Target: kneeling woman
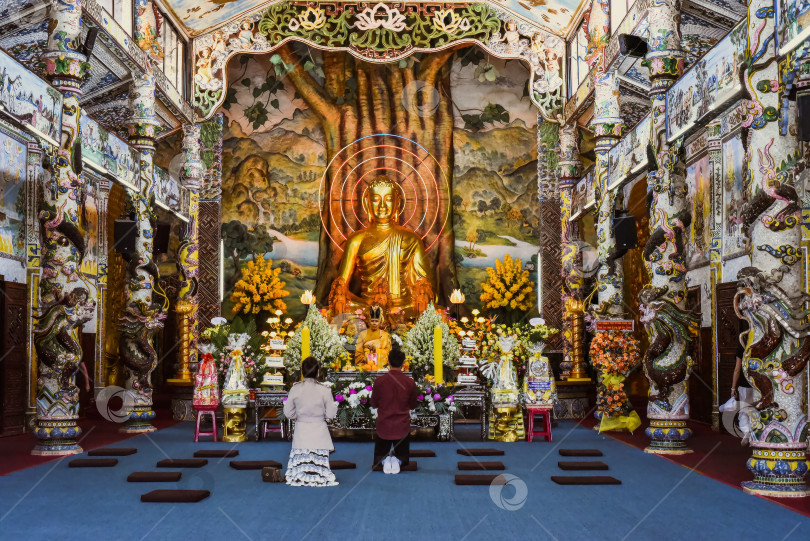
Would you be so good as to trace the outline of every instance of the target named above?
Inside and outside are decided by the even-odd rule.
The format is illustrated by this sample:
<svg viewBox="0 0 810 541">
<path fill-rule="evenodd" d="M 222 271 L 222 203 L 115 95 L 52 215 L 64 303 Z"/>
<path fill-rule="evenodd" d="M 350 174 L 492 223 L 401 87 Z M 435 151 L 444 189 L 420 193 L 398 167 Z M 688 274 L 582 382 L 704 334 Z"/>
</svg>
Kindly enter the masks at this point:
<svg viewBox="0 0 810 541">
<path fill-rule="evenodd" d="M 284 406 L 285 417 L 296 420 L 293 441 L 286 474 L 286 484 L 293 486 L 334 486 L 338 484 L 329 466 L 329 454 L 334 449 L 325 419 L 334 418 L 337 412 L 337 405 L 329 388 L 318 381 L 319 364 L 314 357 L 308 357 L 302 362 L 301 370 L 305 380 L 297 383 L 291 388 Z"/>
</svg>

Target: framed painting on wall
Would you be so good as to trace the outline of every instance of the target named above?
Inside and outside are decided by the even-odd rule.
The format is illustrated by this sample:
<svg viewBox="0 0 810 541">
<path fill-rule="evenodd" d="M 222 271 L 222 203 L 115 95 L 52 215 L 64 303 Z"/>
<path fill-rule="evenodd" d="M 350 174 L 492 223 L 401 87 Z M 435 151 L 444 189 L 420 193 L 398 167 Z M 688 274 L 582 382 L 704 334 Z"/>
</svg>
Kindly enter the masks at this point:
<svg viewBox="0 0 810 541">
<path fill-rule="evenodd" d="M 60 142 L 62 106 L 63 100 L 61 94 L 42 79 L 27 69 L 4 51 L 0 50 L 0 108 L 11 118 L 24 126 L 37 135 L 42 137 L 55 146 L 59 146 Z"/>
<path fill-rule="evenodd" d="M 745 154 L 741 135 L 739 133 L 723 142 L 722 150 L 723 222 L 723 237 L 722 255 L 724 259 L 744 255 L 746 250 L 745 237 L 742 231 L 742 209 L 746 200 L 743 185 L 743 169 Z"/>
<path fill-rule="evenodd" d="M 708 263 L 712 237 L 709 221 L 711 216 L 711 185 L 708 155 L 704 155 L 687 167 L 686 178 L 688 208 L 691 212 L 691 224 L 689 228 L 689 236 L 686 246 L 687 268 L 691 269 Z"/>
<path fill-rule="evenodd" d="M 12 259 L 22 264 L 24 269 L 26 259 L 25 226 L 25 192 L 27 147 L 25 143 L 0 130 L 0 258 Z"/>
<path fill-rule="evenodd" d="M 799 45 L 802 42 L 810 38 L 810 1 L 806 0 L 776 0 L 776 23 L 777 45 L 779 56 L 784 56 Z"/>
<path fill-rule="evenodd" d="M 718 109 L 741 91 L 740 70 L 746 47 L 746 28 L 744 20 L 704 56 L 667 91 L 667 121 L 668 139 L 671 141 L 691 130 L 700 120 Z"/>
</svg>

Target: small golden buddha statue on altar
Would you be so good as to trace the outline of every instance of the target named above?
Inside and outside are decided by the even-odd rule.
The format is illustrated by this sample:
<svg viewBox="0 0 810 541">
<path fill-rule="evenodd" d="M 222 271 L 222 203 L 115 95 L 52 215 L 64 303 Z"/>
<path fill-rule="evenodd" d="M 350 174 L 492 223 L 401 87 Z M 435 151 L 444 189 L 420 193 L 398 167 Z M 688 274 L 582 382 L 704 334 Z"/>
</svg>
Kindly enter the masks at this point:
<svg viewBox="0 0 810 541">
<path fill-rule="evenodd" d="M 386 286 L 390 295 L 390 308 L 413 308 L 418 284 L 420 296 L 433 299 L 435 289 L 433 283 L 434 272 L 422 239 L 413 231 L 397 224 L 401 201 L 397 185 L 384 174 L 371 181 L 362 200 L 362 205 L 369 219 L 369 226 L 355 232 L 347 240 L 339 269 L 339 276 L 332 284 L 332 298 L 342 301 L 344 295 L 348 297 L 352 306 L 364 308 L 380 302 L 380 288 Z"/>
<path fill-rule="evenodd" d="M 355 354 L 355 363 L 358 368 L 370 371 L 379 370 L 387 368 L 388 362 L 388 356 L 392 348 L 390 334 L 381 328 L 383 316 L 382 308 L 378 306 L 372 306 L 369 311 L 369 319 L 368 328 L 364 330 L 359 334 L 356 345 Z"/>
</svg>

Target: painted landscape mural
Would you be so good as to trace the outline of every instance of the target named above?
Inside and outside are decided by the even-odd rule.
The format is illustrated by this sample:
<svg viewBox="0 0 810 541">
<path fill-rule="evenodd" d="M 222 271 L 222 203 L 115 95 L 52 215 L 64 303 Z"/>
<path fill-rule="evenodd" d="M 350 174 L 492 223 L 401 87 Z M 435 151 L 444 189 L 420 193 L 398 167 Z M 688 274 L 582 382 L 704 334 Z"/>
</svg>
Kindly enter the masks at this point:
<svg viewBox="0 0 810 541">
<path fill-rule="evenodd" d="M 239 277 L 239 270 L 247 261 L 262 254 L 271 259 L 286 283 L 288 310 L 295 315 L 304 314 L 298 298 L 303 291 L 314 289 L 320 248 L 321 218 L 319 201 L 326 162 L 326 141 L 320 118 L 310 109 L 280 67 L 277 55 L 251 56 L 242 54 L 229 63 L 229 90 L 222 110 L 225 116 L 223 155 L 223 239 L 225 243 L 225 296 L 222 313 L 230 315 L 229 291 Z M 453 118 L 450 163 L 452 196 L 450 218 L 455 239 L 453 256 L 460 286 L 467 296 L 467 308 L 477 307 L 486 268 L 506 254 L 521 258 L 526 268 L 532 268 L 536 257 L 539 220 L 537 212 L 536 110 L 523 93 L 529 73 L 518 61 L 490 61 L 475 50 L 470 49 L 454 54 L 443 74 L 450 83 Z M 324 82 L 322 59 L 317 51 L 309 51 L 305 59 L 307 70 L 316 81 Z M 349 80 L 346 93 L 338 102 L 357 99 Z M 420 62 L 419 57 L 402 62 Z"/>
<path fill-rule="evenodd" d="M 22 143 L 0 131 L 0 266 L 13 265 L 17 271 L 24 269 L 25 253 L 24 218 L 25 206 L 26 146 Z M 10 262 L 11 258 L 18 260 Z"/>
<path fill-rule="evenodd" d="M 709 223 L 711 215 L 711 207 L 709 167 L 708 155 L 705 155 L 687 168 L 687 174 L 686 183 L 688 190 L 689 207 L 692 213 L 692 219 L 690 227 L 690 239 L 687 249 L 687 260 L 689 269 L 708 261 L 712 233 Z"/>
</svg>

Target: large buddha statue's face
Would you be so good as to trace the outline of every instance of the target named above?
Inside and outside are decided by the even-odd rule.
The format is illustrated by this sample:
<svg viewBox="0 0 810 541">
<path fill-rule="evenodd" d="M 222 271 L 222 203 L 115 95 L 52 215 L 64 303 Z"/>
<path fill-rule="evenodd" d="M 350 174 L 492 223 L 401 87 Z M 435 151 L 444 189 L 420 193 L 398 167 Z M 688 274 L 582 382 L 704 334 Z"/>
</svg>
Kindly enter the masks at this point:
<svg viewBox="0 0 810 541">
<path fill-rule="evenodd" d="M 398 202 L 397 191 L 393 183 L 385 182 L 387 183 L 375 183 L 370 186 L 367 195 L 367 210 L 372 221 L 378 224 L 385 224 L 390 223 L 395 213 Z"/>
</svg>

